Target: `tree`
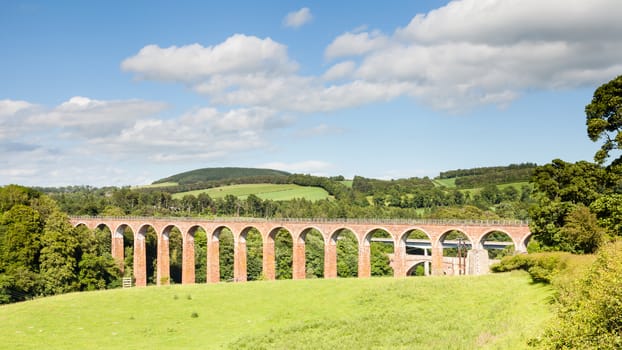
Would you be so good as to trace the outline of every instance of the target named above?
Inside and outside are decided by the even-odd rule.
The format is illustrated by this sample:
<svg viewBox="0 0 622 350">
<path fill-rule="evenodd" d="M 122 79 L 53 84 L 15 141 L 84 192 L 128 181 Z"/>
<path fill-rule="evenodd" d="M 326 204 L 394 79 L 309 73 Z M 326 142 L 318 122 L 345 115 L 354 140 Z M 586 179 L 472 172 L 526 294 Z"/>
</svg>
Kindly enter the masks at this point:
<svg viewBox="0 0 622 350">
<path fill-rule="evenodd" d="M 590 139 L 595 142 L 603 139 L 601 147 L 596 153 L 594 158 L 597 163 L 602 164 L 609 158 L 611 151 L 622 149 L 622 75 L 596 88 L 592 101 L 585 108 L 585 112 L 587 116 L 587 132 Z M 619 157 L 613 161 L 617 163 L 621 161 L 622 157 Z"/>
<path fill-rule="evenodd" d="M 276 234 L 274 238 L 275 242 L 275 257 L 276 279 L 292 279 L 292 252 L 293 242 L 291 234 L 288 231 L 281 229 Z"/>
<path fill-rule="evenodd" d="M 596 216 L 590 209 L 582 204 L 578 204 L 567 216 L 565 225 L 558 231 L 559 236 L 558 240 L 562 250 L 574 253 L 585 254 L 594 253 L 603 240 L 605 235 L 605 230 L 599 226 Z"/>
<path fill-rule="evenodd" d="M 118 265 L 110 255 L 97 256 L 93 254 L 88 253 L 83 255 L 81 260 L 79 263 L 79 283 L 82 290 L 88 290 L 86 291 L 115 287 L 118 283 L 121 276 L 121 273 Z"/>
<path fill-rule="evenodd" d="M 78 286 L 77 265 L 76 255 L 79 244 L 76 238 L 72 233 L 72 228 L 66 215 L 58 211 L 50 216 L 46 222 L 41 241 L 42 247 L 40 254 L 40 272 L 42 280 L 42 284 L 43 294 L 48 295 L 59 294 L 77 290 Z"/>
<path fill-rule="evenodd" d="M 43 227 L 43 222 L 38 212 L 31 207 L 21 204 L 17 204 L 3 214 L 0 220 L 0 270 L 9 270 L 13 267 L 19 266 L 37 272 L 38 270 L 40 244 L 40 238 Z"/>
</svg>

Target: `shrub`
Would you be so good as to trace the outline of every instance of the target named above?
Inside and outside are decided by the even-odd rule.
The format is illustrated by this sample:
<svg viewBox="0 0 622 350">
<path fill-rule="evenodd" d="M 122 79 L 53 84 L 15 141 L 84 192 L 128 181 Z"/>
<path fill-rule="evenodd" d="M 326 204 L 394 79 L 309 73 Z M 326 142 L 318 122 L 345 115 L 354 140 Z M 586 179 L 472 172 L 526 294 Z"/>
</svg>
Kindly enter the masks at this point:
<svg viewBox="0 0 622 350">
<path fill-rule="evenodd" d="M 528 272 L 535 283 L 551 283 L 555 280 L 571 280 L 581 275 L 582 271 L 593 261 L 593 256 L 585 255 L 575 255 L 564 252 L 549 252 L 545 253 L 523 254 L 505 257 L 498 263 L 491 266 L 492 272 L 505 272 L 515 270 L 524 270 Z"/>
<path fill-rule="evenodd" d="M 545 330 L 543 338 L 533 342 L 546 348 L 561 349 L 618 349 L 622 347 L 622 278 L 622 242 L 615 242 L 601 248 L 594 263 L 583 277 L 559 286 L 557 322 L 552 322 L 552 326 Z"/>
</svg>

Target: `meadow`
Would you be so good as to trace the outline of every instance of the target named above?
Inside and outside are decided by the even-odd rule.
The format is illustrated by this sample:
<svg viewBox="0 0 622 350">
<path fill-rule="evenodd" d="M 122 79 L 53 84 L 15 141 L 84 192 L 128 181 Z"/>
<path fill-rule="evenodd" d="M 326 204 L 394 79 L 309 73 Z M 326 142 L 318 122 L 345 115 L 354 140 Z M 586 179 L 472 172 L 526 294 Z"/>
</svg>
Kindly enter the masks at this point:
<svg viewBox="0 0 622 350">
<path fill-rule="evenodd" d="M 241 184 L 237 185 L 223 186 L 214 188 L 184 192 L 172 194 L 174 199 L 180 199 L 187 195 L 192 195 L 196 196 L 201 193 L 206 193 L 212 198 L 223 198 L 228 195 L 232 195 L 244 200 L 248 196 L 253 194 L 264 200 L 269 200 L 280 201 L 289 200 L 297 198 L 304 198 L 313 201 L 330 198 L 330 195 L 324 189 L 317 187 L 300 186 L 293 184 Z"/>
<path fill-rule="evenodd" d="M 204 285 L 133 288 L 60 295 L 0 307 L 0 344 L 7 349 L 245 349 L 455 349 L 516 349 L 527 348 L 526 340 L 537 335 L 552 315 L 550 300 L 552 292 L 548 286 L 531 283 L 526 273 L 514 272 L 481 276 L 347 279 L 329 279 L 269 281 Z"/>
</svg>

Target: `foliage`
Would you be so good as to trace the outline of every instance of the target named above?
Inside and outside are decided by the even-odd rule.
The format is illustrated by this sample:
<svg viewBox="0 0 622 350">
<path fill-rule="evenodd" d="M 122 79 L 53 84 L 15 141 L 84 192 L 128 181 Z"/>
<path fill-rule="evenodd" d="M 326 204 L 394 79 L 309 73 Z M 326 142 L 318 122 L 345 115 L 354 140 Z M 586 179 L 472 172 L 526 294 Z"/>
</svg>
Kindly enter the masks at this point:
<svg viewBox="0 0 622 350">
<path fill-rule="evenodd" d="M 293 244 L 291 235 L 288 231 L 284 230 L 279 230 L 275 236 L 275 255 L 276 279 L 292 279 L 292 250 Z"/>
<path fill-rule="evenodd" d="M 268 176 L 275 177 L 285 177 L 289 175 L 287 172 L 269 169 L 245 168 L 225 167 L 223 168 L 210 168 L 198 169 L 178 174 L 162 179 L 155 181 L 154 184 L 172 182 L 182 184 L 188 184 L 212 181 L 238 179 L 252 177 L 264 177 Z"/>
<path fill-rule="evenodd" d="M 305 241 L 305 258 L 306 278 L 320 278 L 324 277 L 324 255 L 325 245 L 323 237 L 319 231 L 315 230 L 312 230 L 306 234 Z"/>
<path fill-rule="evenodd" d="M 247 234 L 246 238 L 247 260 L 247 280 L 251 281 L 256 280 L 262 279 L 263 249 L 262 238 L 260 233 L 256 229 L 252 229 Z"/>
<path fill-rule="evenodd" d="M 514 166 L 503 167 L 481 168 L 479 169 L 490 169 L 487 171 L 483 171 L 472 175 L 457 177 L 454 184 L 459 188 L 470 188 L 483 187 L 489 185 L 495 185 L 519 182 L 528 181 L 532 175 L 535 168 L 536 164 L 527 163 Z"/>
<path fill-rule="evenodd" d="M 594 253 L 601 243 L 605 238 L 605 229 L 599 226 L 597 220 L 596 215 L 588 208 L 582 204 L 579 204 L 567 215 L 565 223 L 558 232 L 558 240 L 561 250 L 573 253 L 584 254 Z"/>
<path fill-rule="evenodd" d="M 232 281 L 234 277 L 234 273 L 233 269 L 234 265 L 234 241 L 233 234 L 227 229 L 223 229 L 218 236 L 219 244 L 219 258 L 220 280 L 223 281 Z"/>
<path fill-rule="evenodd" d="M 619 349 L 622 345 L 622 282 L 619 277 L 622 273 L 622 243 L 618 241 L 603 247 L 599 252 L 596 260 L 585 276 L 561 287 L 558 299 L 557 317 L 547 329 L 543 337 L 537 343 L 545 348 L 558 349 Z"/>
<path fill-rule="evenodd" d="M 79 243 L 75 235 L 72 234 L 72 228 L 66 215 L 57 211 L 48 218 L 44 228 L 41 240 L 42 248 L 40 252 L 40 272 L 42 280 L 42 294 L 47 295 L 59 294 L 78 290 L 78 277 L 76 273 L 78 269 L 77 252 Z"/>
<path fill-rule="evenodd" d="M 617 219 L 608 215 L 617 211 L 613 206 L 618 197 L 616 193 L 620 179 L 620 175 L 611 169 L 606 169 L 596 164 L 583 161 L 575 163 L 569 163 L 556 159 L 549 164 L 536 168 L 533 180 L 537 204 L 530 209 L 530 228 L 542 250 L 561 250 L 579 253 L 592 253 L 609 233 L 601 227 L 615 233 Z"/>
<path fill-rule="evenodd" d="M 521 254 L 505 257 L 498 263 L 492 265 L 490 270 L 496 273 L 505 272 L 516 270 L 523 270 L 529 273 L 533 282 L 550 284 L 561 278 L 562 280 L 571 279 L 580 275 L 584 267 L 589 265 L 592 260 L 590 256 L 584 257 L 579 255 L 575 255 L 565 252 L 548 252 L 544 253 L 539 253 Z"/>
<path fill-rule="evenodd" d="M 356 237 L 351 231 L 345 231 L 340 233 L 337 242 L 337 277 L 358 277 L 358 242 Z"/>
<path fill-rule="evenodd" d="M 622 150 L 622 77 L 621 75 L 602 85 L 595 90 L 591 103 L 585 107 L 587 130 L 589 138 L 594 142 L 602 140 L 601 148 L 597 151 L 594 158 L 597 163 L 602 164 L 608 159 L 612 150 Z M 614 164 L 620 161 L 620 156 L 614 160 Z"/>
<path fill-rule="evenodd" d="M 121 273 L 119 267 L 110 254 L 100 255 L 96 255 L 89 253 L 85 253 L 79 263 L 79 281 L 81 290 L 88 291 L 118 287 Z"/>
<path fill-rule="evenodd" d="M 536 164 L 532 163 L 522 163 L 520 164 L 510 164 L 509 166 L 489 167 L 483 167 L 467 169 L 461 169 L 446 171 L 440 173 L 439 178 L 444 179 L 465 177 L 486 175 L 515 170 L 519 170 L 535 168 Z M 515 182 L 514 180 L 509 182 Z"/>
</svg>

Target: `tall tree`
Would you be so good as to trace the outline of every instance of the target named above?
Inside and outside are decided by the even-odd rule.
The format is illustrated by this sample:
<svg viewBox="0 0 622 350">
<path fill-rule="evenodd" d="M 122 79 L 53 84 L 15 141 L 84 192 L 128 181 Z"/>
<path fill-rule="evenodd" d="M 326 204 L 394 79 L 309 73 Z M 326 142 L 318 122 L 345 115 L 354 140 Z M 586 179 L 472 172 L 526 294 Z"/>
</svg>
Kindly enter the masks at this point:
<svg viewBox="0 0 622 350">
<path fill-rule="evenodd" d="M 587 130 L 589 138 L 595 142 L 602 139 L 602 143 L 601 148 L 595 153 L 595 161 L 601 165 L 609 158 L 611 150 L 622 150 L 622 75 L 598 87 L 594 93 L 592 101 L 585 108 L 585 112 L 587 116 Z M 622 161 L 622 155 L 614 160 L 614 164 Z"/>
<path fill-rule="evenodd" d="M 78 264 L 76 256 L 79 245 L 75 235 L 73 235 L 72 228 L 66 215 L 57 210 L 47 219 L 41 240 L 42 244 L 40 259 L 40 272 L 42 280 L 43 295 L 53 295 L 78 290 Z"/>
</svg>

